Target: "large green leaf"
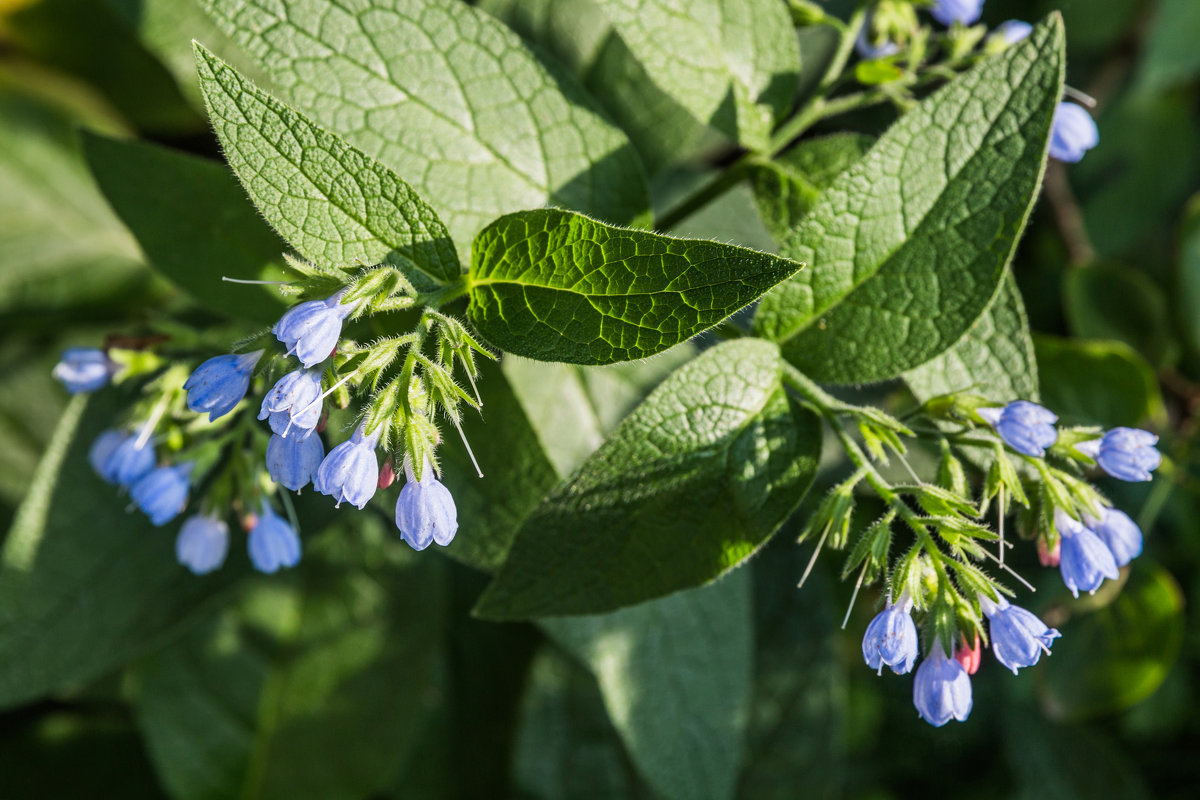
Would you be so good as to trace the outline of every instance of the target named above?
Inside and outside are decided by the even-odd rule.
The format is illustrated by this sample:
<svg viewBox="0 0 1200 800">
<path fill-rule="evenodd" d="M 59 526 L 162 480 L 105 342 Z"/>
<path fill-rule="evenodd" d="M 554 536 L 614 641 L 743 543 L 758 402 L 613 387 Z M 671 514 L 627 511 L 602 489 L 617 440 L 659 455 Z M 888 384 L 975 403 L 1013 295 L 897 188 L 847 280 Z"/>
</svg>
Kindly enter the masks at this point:
<svg viewBox="0 0 1200 800">
<path fill-rule="evenodd" d="M 456 243 L 464 251 L 477 231 L 500 213 L 549 204 L 581 210 L 615 222 L 626 222 L 647 206 L 645 179 L 626 137 L 599 115 L 583 91 L 567 76 L 550 73 L 513 33 L 492 17 L 457 0 L 348 0 L 334 4 L 319 0 L 201 0 L 216 20 L 263 68 L 280 97 L 409 180 L 444 217 Z"/>
<path fill-rule="evenodd" d="M 503 566 L 475 609 L 486 618 L 509 619 L 604 612 L 709 582 L 748 558 L 782 523 L 800 501 L 815 472 L 820 449 L 820 426 L 817 418 L 789 401 L 780 383 L 781 365 L 778 350 L 769 343 L 749 339 L 720 344 L 682 367 L 651 393 L 569 480 L 553 491 L 526 519 Z"/>
<path fill-rule="evenodd" d="M 284 244 L 264 222 L 228 170 L 215 162 L 149 144 L 121 141 L 94 135 L 84 135 L 84 151 L 94 177 L 114 209 L 137 238 L 151 265 L 214 312 L 270 324 L 285 310 L 280 293 L 271 287 L 251 287 L 222 282 L 222 277 L 277 280 L 284 276 L 279 265 Z"/>
<path fill-rule="evenodd" d="M 598 680 L 609 715 L 640 772 L 662 797 L 681 800 L 732 798 L 741 762 L 742 732 L 750 697 L 754 629 L 750 606 L 752 591 L 749 570 L 738 570 L 714 584 L 603 615 L 546 620 L 542 624 L 552 637 L 590 668 Z"/>
<path fill-rule="evenodd" d="M 1139 87 L 1149 91 L 1161 90 L 1200 76 L 1200 51 L 1194 45 L 1200 34 L 1200 5 L 1193 0 L 1161 0 L 1150 33 L 1143 58 L 1140 64 Z"/>
<path fill-rule="evenodd" d="M 888 379 L 929 360 L 954 344 L 988 306 L 995 295 L 1040 185 L 1051 121 L 1061 93 L 1064 66 L 1062 21 L 1056 14 L 1036 26 L 1029 38 L 940 89 L 889 129 L 865 157 L 835 180 L 781 249 L 781 253 L 813 265 L 764 298 L 755 321 L 758 332 L 781 343 L 786 358 L 815 379 L 839 384 Z"/>
<path fill-rule="evenodd" d="M 1148 422 L 1163 427 L 1168 423 L 1166 409 L 1154 370 L 1137 352 L 1120 341 L 1088 341 L 1039 335 L 1035 340 L 1043 397 L 1046 404 L 1061 416 L 1076 423 L 1100 425 L 1105 427 L 1142 425 Z"/>
<path fill-rule="evenodd" d="M 478 331 L 497 348 L 535 359 L 587 364 L 603 364 L 649 357 L 714 326 L 799 269 L 801 265 L 768 254 L 711 241 L 677 239 L 641 230 L 612 227 L 575 213 L 553 208 L 507 214 L 480 232 L 473 245 L 468 316 Z"/>
<path fill-rule="evenodd" d="M 1063 302 L 1072 333 L 1081 338 L 1124 342 L 1146 357 L 1153 364 L 1169 363 L 1177 356 L 1176 345 L 1170 323 L 1167 298 L 1161 288 L 1149 277 L 1135 268 L 1112 265 L 1097 265 L 1068 271 L 1063 280 Z"/>
<path fill-rule="evenodd" d="M 461 268 L 448 232 L 434 210 L 391 170 L 254 86 L 233 68 L 197 44 L 196 62 L 209 114 L 227 158 L 255 204 L 274 228 L 306 258 L 326 265 L 351 267 L 407 259 L 436 279 L 449 282 L 459 276 Z"/>
</svg>

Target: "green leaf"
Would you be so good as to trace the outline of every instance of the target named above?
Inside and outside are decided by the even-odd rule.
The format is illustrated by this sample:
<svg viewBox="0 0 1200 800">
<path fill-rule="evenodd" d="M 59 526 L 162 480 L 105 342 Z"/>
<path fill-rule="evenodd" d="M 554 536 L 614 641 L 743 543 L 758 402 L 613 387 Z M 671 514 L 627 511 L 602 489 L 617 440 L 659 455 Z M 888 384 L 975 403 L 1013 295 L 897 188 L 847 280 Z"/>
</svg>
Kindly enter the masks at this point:
<svg viewBox="0 0 1200 800">
<path fill-rule="evenodd" d="M 1085 339 L 1114 340 L 1124 342 L 1142 354 L 1154 365 L 1172 361 L 1176 356 L 1176 344 L 1169 326 L 1170 320 L 1166 298 L 1160 288 L 1150 278 L 1133 268 L 1113 266 L 1096 266 L 1071 270 L 1064 276 L 1063 297 L 1067 318 L 1074 335 Z"/>
<path fill-rule="evenodd" d="M 144 143 L 123 141 L 87 134 L 83 136 L 84 152 L 99 187 L 138 241 L 152 266 L 210 310 L 224 315 L 272 324 L 286 308 L 275 287 L 237 285 L 222 281 L 223 275 L 240 279 L 278 280 L 286 277 L 279 262 L 285 244 L 267 227 L 228 170 L 215 162 Z"/>
<path fill-rule="evenodd" d="M 542 627 L 596 675 L 609 714 L 637 768 L 659 795 L 674 800 L 714 800 L 733 797 L 740 766 L 743 723 L 747 714 L 751 690 L 754 631 L 751 609 L 752 586 L 748 570 L 740 570 L 711 585 L 604 615 L 547 620 Z"/>
<path fill-rule="evenodd" d="M 1091 424 L 1105 427 L 1142 425 L 1148 422 L 1165 427 L 1168 420 L 1159 384 L 1153 369 L 1138 353 L 1124 343 L 1107 341 L 1086 341 L 1039 335 L 1035 341 L 1045 404 L 1061 416 L 1080 424 Z"/>
<path fill-rule="evenodd" d="M 603 364 L 649 357 L 686 340 L 715 325 L 800 268 L 799 264 L 760 252 L 716 242 L 672 238 L 641 230 L 612 227 L 575 213 L 553 208 L 507 214 L 480 232 L 473 245 L 468 316 L 480 334 L 498 348 L 534 359 L 585 364 Z"/>
<path fill-rule="evenodd" d="M 453 243 L 435 211 L 394 172 L 257 88 L 237 71 L 197 44 L 196 63 L 209 114 L 228 160 L 253 201 L 272 226 L 305 258 L 329 266 L 370 265 L 407 259 L 435 279 L 447 282 L 457 279 L 461 269 Z"/>
<path fill-rule="evenodd" d="M 1200 353 L 1200 285 L 1200 195 L 1196 195 L 1189 203 L 1182 226 L 1178 263 L 1174 284 L 1176 290 L 1171 294 L 1174 316 L 1178 323 L 1184 344 L 1194 353 Z"/>
<path fill-rule="evenodd" d="M 502 567 L 474 610 L 485 618 L 510 619 L 604 612 L 707 583 L 743 561 L 762 545 L 796 507 L 813 478 L 820 449 L 820 423 L 814 415 L 790 403 L 780 383 L 781 368 L 778 350 L 767 342 L 749 339 L 722 343 L 684 365 L 650 394 L 568 481 L 554 490 L 525 520 Z"/>
<path fill-rule="evenodd" d="M 888 379 L 927 361 L 954 345 L 986 309 L 995 295 L 1040 185 L 1051 121 L 1061 93 L 1063 74 L 1063 28 L 1056 14 L 1039 24 L 1024 42 L 983 63 L 934 94 L 890 128 L 864 158 L 836 179 L 779 252 L 813 265 L 764 298 L 754 322 L 758 332 L 781 343 L 785 357 L 817 381 L 855 383 Z"/>
<path fill-rule="evenodd" d="M 201 0 L 218 24 L 263 68 L 278 96 L 410 181 L 444 217 L 458 247 L 465 251 L 476 232 L 501 213 L 548 204 L 584 211 L 614 222 L 626 222 L 647 206 L 645 178 L 627 139 L 600 115 L 584 92 L 568 76 L 551 72 L 536 59 L 515 34 L 487 14 L 457 0 L 377 0 L 332 4 L 319 0 Z"/>
<path fill-rule="evenodd" d="M 1149 92 L 1160 91 L 1200 76 L 1200 53 L 1195 46 L 1196 39 L 1200 36 L 1200 5 L 1192 0 L 1160 0 L 1140 65 L 1137 88 Z"/>
<path fill-rule="evenodd" d="M 1037 361 L 1023 302 L 1015 280 L 1010 272 L 1002 284 L 1001 292 L 992 305 L 974 324 L 961 340 L 940 356 L 904 374 L 904 379 L 920 403 L 940 395 L 966 391 L 983 396 L 993 401 L 1006 403 L 1015 399 L 1037 400 L 1039 388 Z"/>
</svg>

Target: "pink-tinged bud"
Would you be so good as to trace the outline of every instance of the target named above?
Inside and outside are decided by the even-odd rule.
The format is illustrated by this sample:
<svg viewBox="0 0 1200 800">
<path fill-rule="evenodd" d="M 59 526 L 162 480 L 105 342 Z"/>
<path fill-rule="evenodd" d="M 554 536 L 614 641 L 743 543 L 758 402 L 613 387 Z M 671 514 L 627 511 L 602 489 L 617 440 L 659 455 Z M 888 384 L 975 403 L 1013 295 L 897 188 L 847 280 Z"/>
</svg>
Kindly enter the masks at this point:
<svg viewBox="0 0 1200 800">
<path fill-rule="evenodd" d="M 378 484 L 378 488 L 381 490 L 387 489 L 395 481 L 395 473 L 392 464 L 391 459 L 387 458 L 381 468 Z"/>
<path fill-rule="evenodd" d="M 1057 567 L 1060 565 L 1061 553 L 1061 538 L 1056 538 L 1053 549 L 1049 548 L 1044 537 L 1039 536 L 1037 539 L 1037 549 L 1039 561 L 1043 567 Z"/>
<path fill-rule="evenodd" d="M 258 523 L 258 518 L 256 514 L 252 513 L 249 513 L 240 519 L 241 526 L 245 532 L 249 533 Z"/>
<path fill-rule="evenodd" d="M 322 433 L 325 430 L 328 418 L 328 411 L 329 410 L 325 409 L 322 414 L 315 429 L 318 433 Z"/>
<path fill-rule="evenodd" d="M 961 639 L 959 647 L 956 650 L 954 657 L 962 666 L 969 676 L 975 674 L 979 668 L 981 661 L 981 646 L 978 634 L 976 632 L 973 645 L 968 646 L 965 636 Z"/>
<path fill-rule="evenodd" d="M 332 359 L 337 353 L 338 352 L 338 348 L 336 344 L 335 344 L 328 357 L 328 358 Z"/>
</svg>

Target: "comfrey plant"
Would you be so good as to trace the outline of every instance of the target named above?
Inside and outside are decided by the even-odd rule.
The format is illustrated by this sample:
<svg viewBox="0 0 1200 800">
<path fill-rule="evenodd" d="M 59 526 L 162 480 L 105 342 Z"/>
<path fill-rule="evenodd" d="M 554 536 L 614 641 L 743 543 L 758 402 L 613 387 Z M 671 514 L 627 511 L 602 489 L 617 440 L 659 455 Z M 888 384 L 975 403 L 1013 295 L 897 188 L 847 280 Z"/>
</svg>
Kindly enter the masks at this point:
<svg viewBox="0 0 1200 800">
<path fill-rule="evenodd" d="M 816 478 L 827 433 L 850 469 L 804 520 L 801 540 L 819 552 L 850 547 L 843 576 L 877 589 L 883 608 L 867 628 L 861 655 L 872 670 L 914 675 L 914 704 L 932 725 L 969 716 L 972 674 L 987 648 L 1012 671 L 1035 665 L 1059 634 L 1022 607 L 1003 578 L 1025 583 L 1005 560 L 1013 523 L 1072 592 L 1093 592 L 1141 552 L 1142 532 L 1087 480 L 1095 470 L 1123 480 L 1148 480 L 1160 461 L 1152 433 L 1059 426 L 1055 412 L 1039 405 L 1030 334 L 1009 264 L 1051 158 L 1073 163 L 1098 142 L 1094 122 L 1065 84 L 1064 30 L 1057 14 L 1035 24 L 1011 21 L 989 33 L 978 2 L 879 0 L 840 21 L 812 2 L 755 2 L 747 31 L 761 54 L 749 79 L 722 57 L 689 73 L 724 41 L 696 42 L 704 29 L 671 40 L 618 13 L 609 20 L 633 55 L 676 49 L 686 85 L 673 89 L 688 119 L 666 126 L 645 110 L 672 86 L 613 88 L 602 110 L 516 36 L 522 17 L 497 3 L 494 17 L 458 0 L 432 0 L 438 29 L 400 48 L 373 28 L 409 36 L 390 3 L 368 24 L 337 6 L 278 0 L 276 12 L 210 0 L 216 25 L 248 53 L 278 98 L 199 44 L 194 50 L 201 90 L 224 155 L 256 209 L 292 251 L 271 267 L 286 279 L 265 282 L 261 260 L 243 258 L 233 282 L 278 284 L 283 304 L 259 324 L 198 332 L 178 323 L 99 351 L 68 350 L 55 373 L 71 392 L 95 391 L 114 381 L 132 402 L 91 447 L 90 464 L 159 526 L 186 514 L 175 543 L 178 562 L 203 575 L 229 562 L 231 521 L 246 532 L 248 560 L 264 574 L 297 566 L 305 551 L 291 494 L 311 488 L 345 513 L 384 513 L 414 551 L 434 545 L 493 576 L 474 613 L 496 621 L 599 614 L 708 584 L 750 558 L 794 515 Z M 778 252 L 669 235 L 681 221 L 741 184 L 750 185 Z M 652 209 L 646 176 L 685 152 L 699 154 L 723 140 L 722 169 L 671 206 Z M 794 98 L 800 67 L 794 27 L 829 27 L 837 43 L 814 88 Z M 806 138 L 812 128 L 848 112 L 886 104 L 898 118 L 878 139 L 852 133 Z M 590 367 L 640 361 L 634 408 L 599 402 Z M 901 380 L 907 385 L 908 414 L 847 402 L 837 387 Z M 174 277 L 222 309 L 236 288 L 186 272 Z M 913 448 L 939 457 L 936 474 L 919 474 L 907 461 Z M 852 518 L 870 494 L 883 513 L 859 532 Z M 380 57 L 379 66 L 336 57 L 348 49 Z M 371 87 L 340 100 L 326 85 Z M 476 462 L 463 429 L 487 441 Z M 669 375 L 657 355 L 679 345 Z"/>
</svg>

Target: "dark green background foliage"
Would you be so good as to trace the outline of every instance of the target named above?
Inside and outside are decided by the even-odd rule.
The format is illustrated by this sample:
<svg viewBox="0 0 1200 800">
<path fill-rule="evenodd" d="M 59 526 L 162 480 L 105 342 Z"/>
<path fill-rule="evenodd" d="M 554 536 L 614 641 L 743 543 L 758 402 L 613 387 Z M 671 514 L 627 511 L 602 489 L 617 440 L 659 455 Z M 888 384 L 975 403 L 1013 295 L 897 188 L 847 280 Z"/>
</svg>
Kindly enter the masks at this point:
<svg viewBox="0 0 1200 800">
<path fill-rule="evenodd" d="M 1200 525 L 1200 12 L 1196 0 L 988 0 L 985 21 L 1038 20 L 1057 8 L 1064 18 L 902 120 L 885 105 L 828 120 L 670 232 L 717 243 L 666 242 L 639 230 L 731 160 L 738 145 L 760 151 L 831 58 L 828 28 L 793 33 L 785 2 L 655 0 L 662 17 L 617 0 L 287 0 L 282 20 L 267 0 L 0 0 L 0 532 L 0 798 L 733 798 L 856 797 L 1190 798 L 1200 781 Z M 278 278 L 284 239 L 311 260 L 418 263 L 436 279 L 471 272 L 473 326 L 518 355 L 609 366 L 550 365 L 512 356 L 483 368 L 484 417 L 463 420 L 487 478 L 478 480 L 451 436 L 441 455 L 464 527 L 445 555 L 409 552 L 388 520 L 388 503 L 358 514 L 303 496 L 303 564 L 277 577 L 252 575 L 237 533 L 224 571 L 197 579 L 173 562 L 173 528 L 152 528 L 93 477 L 84 457 L 89 442 L 127 397 L 119 390 L 71 402 L 48 375 L 61 350 L 173 316 L 199 328 L 267 326 L 283 306 L 273 291 L 219 283 L 218 277 Z M 811 414 L 789 401 L 779 380 L 784 358 L 831 385 L 891 380 L 840 392 L 893 409 L 967 384 L 998 400 L 1037 396 L 1070 423 L 1153 427 L 1169 457 L 1152 485 L 1103 486 L 1149 533 L 1124 589 L 1074 602 L 1026 545 L 1014 550 L 1015 567 L 1039 586 L 1031 606 L 1065 633 L 1049 659 L 1016 679 L 990 662 L 977 674 L 970 722 L 935 730 L 916 720 L 908 680 L 876 676 L 862 665 L 858 640 L 878 598 L 861 596 L 844 632 L 837 626 L 850 598 L 836 557 L 823 558 L 802 591 L 794 588 L 811 550 L 793 545 L 799 527 L 838 473 Z M 1040 144 L 1062 72 L 1068 83 L 1097 97 L 1101 143 L 1077 166 L 1050 165 L 1037 195 Z M 565 213 L 584 213 L 564 229 L 580 279 L 627 250 L 645 257 L 580 292 L 524 269 L 539 226 Z M 836 269 L 819 232 L 853 235 L 870 190 L 888 197 L 885 172 L 920 188 L 902 204 L 871 208 L 901 239 L 874 242 Z M 530 292 L 557 293 L 579 352 L 512 334 Z M 647 357 L 709 328 L 785 278 L 751 323 L 774 342 L 702 340 Z M 949 144 L 928 117 L 934 105 L 974 120 Z M 1006 94 L 974 109 L 987 69 L 1006 74 Z M 655 319 L 655 293 L 685 298 L 690 313 Z M 901 333 L 889 301 L 920 320 Z M 823 6 L 845 19 L 855 2 L 831 0 Z M 1012 239 L 1028 216 L 1028 227 L 1006 271 Z M 613 286 L 640 299 L 603 301 Z M 795 260 L 827 265 L 794 276 Z M 1015 167 L 995 175 L 989 153 Z M 204 46 L 198 80 L 191 40 Z"/>
</svg>

